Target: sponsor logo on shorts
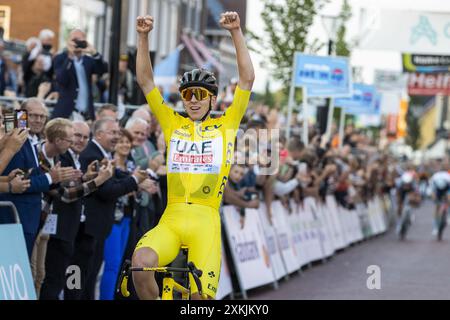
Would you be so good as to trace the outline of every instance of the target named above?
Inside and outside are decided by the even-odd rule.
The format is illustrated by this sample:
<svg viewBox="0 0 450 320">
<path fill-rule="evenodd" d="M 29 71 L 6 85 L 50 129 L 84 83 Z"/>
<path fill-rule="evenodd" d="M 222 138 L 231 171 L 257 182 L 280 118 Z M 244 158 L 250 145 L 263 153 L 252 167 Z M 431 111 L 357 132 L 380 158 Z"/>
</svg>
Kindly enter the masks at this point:
<svg viewBox="0 0 450 320">
<path fill-rule="evenodd" d="M 217 291 L 216 287 L 215 287 L 209 283 L 208 284 L 207 288 L 210 290 L 211 290 L 216 293 Z"/>
</svg>

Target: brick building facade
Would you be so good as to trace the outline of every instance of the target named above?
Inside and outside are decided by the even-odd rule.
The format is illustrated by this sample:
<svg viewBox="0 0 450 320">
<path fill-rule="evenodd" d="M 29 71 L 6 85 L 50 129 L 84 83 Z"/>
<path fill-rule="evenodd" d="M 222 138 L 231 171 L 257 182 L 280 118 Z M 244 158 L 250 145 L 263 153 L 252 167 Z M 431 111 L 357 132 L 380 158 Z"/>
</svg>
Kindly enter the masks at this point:
<svg viewBox="0 0 450 320">
<path fill-rule="evenodd" d="M 50 29 L 55 32 L 57 40 L 59 36 L 60 23 L 61 1 L 59 0 L 2 0 L 0 6 L 0 7 L 10 7 L 10 16 L 9 25 L 5 29 L 9 27 L 9 40 L 20 40 L 24 41 L 33 36 L 38 36 L 39 31 L 46 28 Z M 57 41 L 55 41 L 54 46 L 58 45 Z"/>
</svg>

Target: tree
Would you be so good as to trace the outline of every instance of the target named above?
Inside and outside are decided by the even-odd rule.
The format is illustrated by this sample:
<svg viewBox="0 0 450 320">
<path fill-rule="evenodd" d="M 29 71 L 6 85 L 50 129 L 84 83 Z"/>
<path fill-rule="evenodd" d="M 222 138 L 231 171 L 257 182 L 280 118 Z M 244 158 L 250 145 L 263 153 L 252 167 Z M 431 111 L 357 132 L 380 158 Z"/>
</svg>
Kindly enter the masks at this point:
<svg viewBox="0 0 450 320">
<path fill-rule="evenodd" d="M 414 149 L 412 150 L 417 150 L 419 146 L 420 142 L 421 135 L 420 132 L 420 128 L 419 117 L 420 111 L 417 107 L 411 106 L 408 110 L 406 117 L 407 129 L 406 143 Z"/>
<path fill-rule="evenodd" d="M 351 7 L 348 2 L 348 0 L 344 0 L 343 5 L 342 3 L 341 11 L 338 17 L 339 25 L 337 32 L 337 36 L 335 48 L 335 52 L 337 56 L 349 56 L 351 52 L 350 49 L 350 45 L 346 42 L 345 38 L 346 34 L 346 25 L 348 21 L 352 15 Z"/>
<path fill-rule="evenodd" d="M 267 81 L 264 95 L 263 99 L 263 103 L 271 108 L 273 108 L 275 104 L 275 99 L 272 92 L 270 90 L 270 86 L 269 81 Z"/>
<path fill-rule="evenodd" d="M 255 39 L 262 49 L 257 51 L 268 53 L 266 59 L 271 69 L 274 78 L 283 82 L 284 86 L 284 92 L 288 92 L 292 75 L 292 64 L 295 51 L 315 53 L 324 45 L 315 38 L 311 43 L 307 43 L 308 32 L 313 23 L 314 18 L 318 12 L 328 0 L 263 0 L 264 4 L 264 8 L 261 16 L 264 23 L 264 31 L 266 35 L 260 37 L 249 31 L 251 38 Z"/>
</svg>

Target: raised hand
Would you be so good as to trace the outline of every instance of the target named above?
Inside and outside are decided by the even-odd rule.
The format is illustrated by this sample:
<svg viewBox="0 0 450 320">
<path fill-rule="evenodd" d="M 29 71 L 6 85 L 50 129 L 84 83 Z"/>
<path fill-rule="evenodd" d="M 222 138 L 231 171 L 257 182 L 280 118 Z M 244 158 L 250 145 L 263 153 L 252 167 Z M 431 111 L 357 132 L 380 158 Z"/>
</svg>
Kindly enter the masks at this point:
<svg viewBox="0 0 450 320">
<path fill-rule="evenodd" d="M 234 29 L 239 29 L 240 27 L 240 19 L 238 13 L 234 12 L 226 12 L 221 14 L 220 20 L 219 22 L 222 28 L 223 28 L 230 31 Z"/>
<path fill-rule="evenodd" d="M 146 15 L 148 16 L 138 16 L 136 22 L 136 31 L 139 33 L 143 34 L 147 34 L 153 29 L 154 19 L 152 16 Z"/>
<path fill-rule="evenodd" d="M 98 186 L 102 184 L 113 176 L 114 171 L 114 167 L 112 163 L 111 162 L 107 162 L 109 163 L 105 166 L 102 166 L 99 171 L 98 174 L 97 178 L 95 179 L 96 183 L 97 187 Z"/>
<path fill-rule="evenodd" d="M 138 166 L 133 173 L 133 176 L 138 180 L 138 184 L 142 183 L 145 179 L 148 179 L 148 173 L 144 170 L 140 169 L 140 167 Z"/>
<path fill-rule="evenodd" d="M 1 143 L 0 141 L 0 145 L 3 144 L 4 149 L 8 149 L 15 154 L 16 153 L 20 150 L 23 144 L 24 144 L 28 137 L 28 130 L 20 129 L 16 128 L 10 133 L 12 134 L 7 134 L 3 137 Z"/>
<path fill-rule="evenodd" d="M 39 85 L 38 89 L 38 93 L 37 97 L 43 99 L 44 99 L 46 95 L 50 92 L 51 88 L 51 82 L 43 82 Z"/>
<path fill-rule="evenodd" d="M 97 52 L 97 51 L 93 45 L 91 43 L 87 42 L 87 47 L 81 50 L 83 51 L 83 52 L 91 55 L 95 55 Z"/>
</svg>

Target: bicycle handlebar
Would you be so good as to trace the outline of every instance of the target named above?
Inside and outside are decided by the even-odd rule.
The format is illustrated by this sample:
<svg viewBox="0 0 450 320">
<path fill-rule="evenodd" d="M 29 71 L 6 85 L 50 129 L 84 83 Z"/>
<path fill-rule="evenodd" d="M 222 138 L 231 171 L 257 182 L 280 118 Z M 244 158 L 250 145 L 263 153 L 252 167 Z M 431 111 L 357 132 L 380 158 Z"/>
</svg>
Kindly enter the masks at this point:
<svg viewBox="0 0 450 320">
<path fill-rule="evenodd" d="M 186 272 L 191 273 L 193 277 L 199 293 L 203 298 L 203 294 L 202 285 L 200 279 L 199 279 L 203 274 L 202 270 L 197 269 L 194 263 L 190 262 L 187 264 L 188 268 L 174 268 L 170 267 L 158 268 L 147 268 L 131 267 L 131 260 L 125 260 L 123 266 L 122 271 L 120 275 L 116 292 L 121 293 L 125 297 L 129 297 L 130 293 L 128 290 L 128 280 L 129 276 L 132 272 L 139 271 L 145 271 L 168 272 Z"/>
</svg>

